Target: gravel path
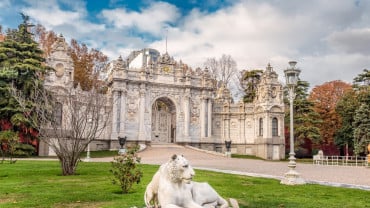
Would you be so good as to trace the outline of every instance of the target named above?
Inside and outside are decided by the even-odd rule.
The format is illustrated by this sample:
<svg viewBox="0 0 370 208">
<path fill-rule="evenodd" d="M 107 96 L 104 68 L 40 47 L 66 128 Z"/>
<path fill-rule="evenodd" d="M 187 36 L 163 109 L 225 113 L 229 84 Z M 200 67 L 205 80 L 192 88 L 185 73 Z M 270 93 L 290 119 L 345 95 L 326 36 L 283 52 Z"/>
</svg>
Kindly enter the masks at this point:
<svg viewBox="0 0 370 208">
<path fill-rule="evenodd" d="M 164 164 L 174 154 L 180 154 L 184 155 L 195 169 L 200 169 L 211 170 L 221 172 L 260 177 L 273 178 L 280 180 L 288 170 L 288 162 L 279 162 L 258 160 L 230 158 L 225 157 L 220 154 L 214 154 L 193 148 L 173 145 L 156 145 L 152 147 L 148 147 L 143 151 L 139 152 L 139 156 L 141 157 L 141 162 L 145 164 Z M 328 166 L 298 163 L 296 169 L 296 170 L 307 183 L 315 183 L 325 185 L 337 186 L 370 190 L 370 168 L 362 167 L 336 166 Z M 112 158 L 95 158 L 91 161 L 102 161 L 100 162 L 112 161 Z"/>
</svg>

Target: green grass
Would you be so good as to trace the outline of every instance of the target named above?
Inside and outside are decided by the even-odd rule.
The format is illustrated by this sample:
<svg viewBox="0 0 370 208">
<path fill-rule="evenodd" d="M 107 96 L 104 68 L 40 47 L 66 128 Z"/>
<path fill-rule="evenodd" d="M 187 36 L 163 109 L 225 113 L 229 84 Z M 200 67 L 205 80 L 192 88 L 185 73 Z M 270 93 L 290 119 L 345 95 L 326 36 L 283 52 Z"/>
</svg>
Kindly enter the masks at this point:
<svg viewBox="0 0 370 208">
<path fill-rule="evenodd" d="M 19 160 L 16 164 L 0 163 L 0 207 L 4 208 L 15 207 L 55 207 L 59 208 L 74 207 L 88 208 L 101 207 L 112 208 L 116 207 L 125 208 L 136 206 L 140 208 L 144 207 L 143 196 L 145 188 L 158 167 L 153 165 L 140 165 L 145 175 L 140 183 L 135 185 L 131 193 L 122 195 L 119 186 L 111 184 L 112 175 L 109 173 L 110 163 L 89 163 L 83 162 L 78 165 L 77 175 L 71 176 L 62 176 L 58 161 L 25 161 Z M 237 198 L 241 208 L 273 207 L 282 208 L 309 208 L 313 207 L 338 208 L 359 208 L 370 207 L 370 191 L 314 185 L 290 186 L 282 185 L 276 180 L 226 174 L 200 170 L 196 170 L 195 181 L 208 181 L 224 198 Z"/>
<path fill-rule="evenodd" d="M 265 159 L 252 155 L 244 155 L 236 154 L 232 154 L 231 157 L 234 158 L 248 159 L 263 160 Z"/>
<path fill-rule="evenodd" d="M 94 158 L 111 157 L 119 155 L 118 154 L 118 150 L 108 151 L 110 150 L 103 150 L 101 151 L 90 151 L 90 157 L 93 158 Z M 81 155 L 82 158 L 86 157 L 87 152 L 83 152 Z"/>
</svg>

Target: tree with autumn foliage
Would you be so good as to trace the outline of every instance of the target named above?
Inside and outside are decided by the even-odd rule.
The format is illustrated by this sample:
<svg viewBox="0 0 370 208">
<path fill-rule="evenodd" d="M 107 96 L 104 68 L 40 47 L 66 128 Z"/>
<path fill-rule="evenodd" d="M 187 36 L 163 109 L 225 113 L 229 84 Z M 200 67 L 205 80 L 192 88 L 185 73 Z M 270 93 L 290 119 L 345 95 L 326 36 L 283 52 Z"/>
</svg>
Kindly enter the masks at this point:
<svg viewBox="0 0 370 208">
<path fill-rule="evenodd" d="M 97 87 L 98 73 L 104 69 L 108 65 L 108 60 L 107 56 L 103 54 L 103 53 L 96 49 L 89 49 L 86 44 L 79 44 L 76 40 L 72 39 L 71 42 L 71 57 L 73 61 L 74 65 L 74 86 L 80 85 L 81 89 L 85 90 L 89 90 L 93 87 Z"/>
<path fill-rule="evenodd" d="M 43 26 L 39 24 L 38 23 L 35 27 L 34 32 L 35 36 L 35 41 L 37 41 L 38 42 L 40 47 L 43 51 L 44 52 L 43 54 L 44 58 L 46 58 L 50 55 L 53 43 L 57 40 L 58 36 L 54 31 L 49 31 Z"/>
<path fill-rule="evenodd" d="M 336 81 L 327 82 L 314 88 L 313 89 L 309 96 L 309 100 L 314 103 L 314 110 L 318 113 L 320 118 L 323 122 L 319 126 L 321 137 L 321 148 L 326 155 L 338 155 L 339 151 L 335 144 L 334 139 L 336 131 L 341 128 L 342 124 L 341 118 L 336 109 L 337 104 L 348 91 L 351 90 L 351 85 L 339 80 L 334 80 Z"/>
</svg>

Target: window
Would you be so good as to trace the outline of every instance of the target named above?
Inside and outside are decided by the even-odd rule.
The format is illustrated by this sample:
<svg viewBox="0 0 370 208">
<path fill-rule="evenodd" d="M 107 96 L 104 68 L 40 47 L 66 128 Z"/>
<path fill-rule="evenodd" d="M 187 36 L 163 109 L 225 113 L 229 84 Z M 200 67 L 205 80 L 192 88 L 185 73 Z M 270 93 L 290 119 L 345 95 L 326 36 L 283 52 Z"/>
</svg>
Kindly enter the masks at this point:
<svg viewBox="0 0 370 208">
<path fill-rule="evenodd" d="M 61 125 L 62 123 L 62 113 L 63 111 L 62 106 L 63 108 L 62 103 L 58 103 L 60 102 L 56 103 L 56 105 L 54 111 L 54 121 L 56 125 Z"/>
<path fill-rule="evenodd" d="M 272 136 L 278 136 L 278 120 L 275 116 L 272 120 Z"/>
<path fill-rule="evenodd" d="M 259 121 L 259 136 L 263 136 L 263 118 L 260 118 Z"/>
</svg>

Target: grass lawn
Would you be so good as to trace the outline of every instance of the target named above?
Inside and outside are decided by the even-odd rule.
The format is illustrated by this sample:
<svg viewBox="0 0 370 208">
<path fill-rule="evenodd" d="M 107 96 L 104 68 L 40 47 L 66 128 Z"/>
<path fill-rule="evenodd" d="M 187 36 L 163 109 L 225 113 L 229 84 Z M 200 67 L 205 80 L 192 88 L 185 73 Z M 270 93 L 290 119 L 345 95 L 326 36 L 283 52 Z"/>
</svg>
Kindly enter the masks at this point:
<svg viewBox="0 0 370 208">
<path fill-rule="evenodd" d="M 134 186 L 134 190 L 128 194 L 121 194 L 119 186 L 111 183 L 112 176 L 109 172 L 110 163 L 79 163 L 77 175 L 73 176 L 61 176 L 58 161 L 25 161 L 19 160 L 14 164 L 0 164 L 0 208 L 17 207 L 51 207 L 62 208 L 71 207 L 78 208 L 112 207 L 129 208 L 135 206 L 139 208 L 144 207 L 143 196 L 145 188 L 158 167 L 153 165 L 141 165 L 144 175 L 142 181 Z M 257 207 L 266 208 L 271 207 L 286 208 L 290 207 L 295 208 L 315 207 L 330 208 L 359 208 L 370 207 L 370 191 L 314 185 L 290 186 L 280 185 L 280 181 L 276 180 L 233 175 L 200 170 L 196 170 L 195 181 L 208 181 L 224 198 L 234 198 L 238 200 L 241 208 Z"/>
</svg>

